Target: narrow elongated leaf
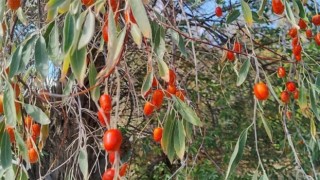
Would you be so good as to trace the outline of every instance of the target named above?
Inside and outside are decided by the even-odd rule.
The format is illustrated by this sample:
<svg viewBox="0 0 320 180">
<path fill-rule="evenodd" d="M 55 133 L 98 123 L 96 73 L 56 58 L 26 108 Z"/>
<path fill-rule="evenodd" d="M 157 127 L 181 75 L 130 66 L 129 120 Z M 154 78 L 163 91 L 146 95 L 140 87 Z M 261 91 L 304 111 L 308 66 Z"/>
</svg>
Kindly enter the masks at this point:
<svg viewBox="0 0 320 180">
<path fill-rule="evenodd" d="M 236 20 L 240 15 L 240 11 L 236 9 L 234 10 L 233 10 L 228 14 L 226 19 L 226 23 L 229 24 Z"/>
<path fill-rule="evenodd" d="M 304 8 L 302 3 L 301 0 L 295 0 L 296 4 L 297 3 L 299 10 L 299 14 L 300 18 L 304 18 L 302 19 L 306 18 L 306 16 Z"/>
<path fill-rule="evenodd" d="M 172 98 L 174 101 L 174 106 L 175 108 L 183 118 L 192 124 L 198 126 L 202 126 L 202 124 L 199 118 L 193 110 L 184 102 L 174 96 Z"/>
<path fill-rule="evenodd" d="M 114 45 L 117 38 L 117 29 L 116 24 L 114 20 L 114 15 L 113 11 L 109 11 L 108 16 L 108 49 L 112 49 L 113 46 L 116 46 Z"/>
<path fill-rule="evenodd" d="M 297 27 L 297 25 L 294 15 L 288 2 L 286 1 L 284 1 L 285 5 L 285 10 L 286 14 L 285 12 L 287 18 L 291 24 L 295 27 Z"/>
<path fill-rule="evenodd" d="M 241 0 L 241 4 L 243 15 L 245 20 L 249 27 L 250 26 L 254 23 L 253 22 L 252 13 L 250 7 L 247 2 L 246 2 L 243 0 Z"/>
<path fill-rule="evenodd" d="M 97 72 L 96 68 L 93 62 L 91 62 L 89 66 L 89 81 L 90 87 L 91 87 L 95 86 L 96 82 Z M 97 102 L 100 96 L 100 87 L 98 87 L 100 86 L 96 87 L 90 90 L 91 96 L 94 101 Z"/>
<path fill-rule="evenodd" d="M 166 82 L 169 82 L 169 69 L 166 63 L 162 60 L 158 60 L 158 64 L 159 74 L 162 79 Z"/>
<path fill-rule="evenodd" d="M 20 133 L 15 130 L 14 132 L 16 143 L 17 141 L 17 146 L 19 150 L 22 155 L 23 159 L 28 159 L 28 150 L 25 143 L 22 138 L 20 134 Z"/>
<path fill-rule="evenodd" d="M 251 64 L 250 63 L 250 59 L 247 59 L 241 67 L 240 70 L 239 75 L 237 79 L 237 86 L 240 86 L 245 80 L 249 71 L 249 69 Z"/>
<path fill-rule="evenodd" d="M 131 27 L 130 32 L 132 37 L 134 41 L 137 45 L 139 49 L 141 48 L 142 40 L 142 36 L 141 32 L 139 28 L 136 24 L 131 24 Z"/>
<path fill-rule="evenodd" d="M 149 20 L 145 9 L 143 4 L 141 0 L 129 0 L 129 3 L 132 9 L 133 14 L 142 33 L 145 38 L 151 38 L 151 28 Z"/>
<path fill-rule="evenodd" d="M 190 123 L 184 119 L 183 120 L 183 126 L 184 126 L 187 139 L 190 141 L 192 140 L 192 134 L 193 136 L 192 127 L 193 127 L 191 123 Z"/>
<path fill-rule="evenodd" d="M 152 85 L 153 77 L 153 71 L 149 71 L 151 72 L 148 72 L 144 79 L 141 91 L 141 95 L 143 96 L 147 95 L 146 94 L 150 89 Z"/>
<path fill-rule="evenodd" d="M 168 138 L 170 138 L 169 143 L 167 149 L 167 156 L 170 162 L 172 163 L 174 159 L 176 153 L 174 147 L 174 138 L 173 134 L 174 134 L 172 131 L 172 136 Z M 176 126 L 176 122 L 174 122 L 174 126 Z"/>
<path fill-rule="evenodd" d="M 22 72 L 26 70 L 27 64 L 28 64 L 31 57 L 32 50 L 34 49 L 34 45 L 37 38 L 37 37 L 38 36 L 34 35 L 28 40 L 27 40 L 26 44 L 24 46 L 22 51 L 22 55 L 19 67 L 18 72 Z"/>
<path fill-rule="evenodd" d="M 72 52 L 78 49 L 78 45 L 80 37 L 80 36 L 82 32 L 83 25 L 86 18 L 87 14 L 88 11 L 83 11 L 80 15 L 76 21 L 74 34 L 74 38 L 72 44 L 72 46 L 75 48 L 70 49 Z"/>
<path fill-rule="evenodd" d="M 59 37 L 59 33 L 58 24 L 55 24 L 50 34 L 49 39 L 48 49 L 48 53 L 50 57 L 50 58 L 55 65 L 59 65 L 61 64 L 60 57 L 60 48 Z"/>
<path fill-rule="evenodd" d="M 80 152 L 79 153 L 78 160 L 79 166 L 84 178 L 84 180 L 87 180 L 88 178 L 88 156 L 87 152 L 85 148 L 81 148 Z"/>
<path fill-rule="evenodd" d="M 242 157 L 243 152 L 245 147 L 247 138 L 247 134 L 249 127 L 248 127 L 241 133 L 239 137 L 234 150 L 230 159 L 229 163 L 228 168 L 225 179 L 229 179 L 230 176 L 232 172 L 233 172 L 240 161 Z"/>
<path fill-rule="evenodd" d="M 83 27 L 81 36 L 79 42 L 78 46 L 78 50 L 79 50 L 85 47 L 91 40 L 94 34 L 95 30 L 95 17 L 91 10 L 89 11 L 86 17 L 86 19 Z"/>
<path fill-rule="evenodd" d="M 268 123 L 265 119 L 262 113 L 260 113 L 260 116 L 264 126 L 266 132 L 271 142 L 273 142 L 272 133 L 270 127 L 269 129 L 269 124 Z"/>
<path fill-rule="evenodd" d="M 299 96 L 298 103 L 303 113 L 308 107 L 307 100 L 307 92 L 306 88 L 302 85 L 301 87 L 300 85 L 299 92 Z"/>
<path fill-rule="evenodd" d="M 15 95 L 14 94 L 13 89 L 10 83 L 8 82 L 6 82 L 6 83 L 3 100 L 4 108 L 4 112 L 6 119 L 6 124 L 12 127 L 14 127 L 16 126 L 17 116 L 14 99 Z"/>
<path fill-rule="evenodd" d="M 67 54 L 72 44 L 74 36 L 73 35 L 73 34 L 75 30 L 75 21 L 73 16 L 69 13 L 68 13 L 65 18 L 63 32 L 63 50 L 64 54 Z"/>
<path fill-rule="evenodd" d="M 310 89 L 310 96 L 311 108 L 316 118 L 320 121 L 320 117 L 317 107 L 317 103 L 316 101 L 320 98 L 316 99 L 316 97 L 314 89 Z"/>
<path fill-rule="evenodd" d="M 7 168 L 12 165 L 12 160 L 11 145 L 9 135 L 7 132 L 8 131 L 5 131 L 2 137 L 1 142 L 1 161 L 0 161 L 2 168 L 6 169 Z"/>
<path fill-rule="evenodd" d="M 185 151 L 185 132 L 183 124 L 184 123 L 180 120 L 176 120 L 176 124 L 174 132 L 174 148 L 176 153 L 181 160 L 183 159 Z"/>
<path fill-rule="evenodd" d="M 46 48 L 46 43 L 44 38 L 42 37 L 44 36 L 40 36 L 36 43 L 35 48 L 35 65 L 37 70 L 44 78 L 48 75 L 49 69 L 49 65 L 48 56 Z"/>
<path fill-rule="evenodd" d="M 33 120 L 42 125 L 45 125 L 50 123 L 50 121 L 47 115 L 39 108 L 33 105 L 27 104 L 23 104 L 24 108 L 28 115 L 29 114 L 33 119 Z"/>
<path fill-rule="evenodd" d="M 17 8 L 19 9 L 15 12 L 17 12 L 17 16 L 21 23 L 25 26 L 29 25 L 28 24 L 26 17 L 26 16 L 23 11 L 22 8 Z"/>
<path fill-rule="evenodd" d="M 316 85 L 317 89 L 319 89 L 320 91 L 320 73 L 319 73 L 316 78 L 315 87 Z"/>
<path fill-rule="evenodd" d="M 2 22 L 4 16 L 5 10 L 5 0 L 0 0 L 0 22 Z"/>
<path fill-rule="evenodd" d="M 15 180 L 15 173 L 13 167 L 13 166 L 10 167 L 6 169 L 6 170 L 4 179 L 7 180 Z"/>
<path fill-rule="evenodd" d="M 22 55 L 23 46 L 18 46 L 18 47 L 13 54 L 11 60 L 10 66 L 9 77 L 11 78 L 18 72 L 21 59 Z"/>
<path fill-rule="evenodd" d="M 172 140 L 173 135 L 173 131 L 175 122 L 175 115 L 173 111 L 171 111 L 166 120 L 164 124 L 163 136 L 161 140 L 162 142 L 162 148 L 165 154 L 169 153 L 168 152 L 168 147 L 170 144 Z M 174 149 L 173 150 L 174 152 Z"/>
<path fill-rule="evenodd" d="M 267 5 L 267 0 L 262 0 L 262 1 L 259 8 L 258 13 L 257 13 L 260 18 L 262 16 L 265 9 L 266 3 Z"/>
<path fill-rule="evenodd" d="M 310 121 L 310 132 L 312 137 L 314 141 L 316 141 L 316 137 L 317 133 L 315 122 L 313 118 L 311 118 Z"/>
<path fill-rule="evenodd" d="M 85 76 L 86 68 L 87 68 L 86 59 L 87 50 L 86 47 L 83 48 L 79 50 L 76 50 L 71 54 L 70 59 L 71 67 L 73 74 L 74 72 L 75 77 L 77 80 L 81 88 L 83 85 L 83 84 Z"/>
<path fill-rule="evenodd" d="M 185 42 L 182 36 L 177 33 L 177 32 L 173 30 L 169 30 L 169 32 L 171 35 L 173 41 L 178 47 L 182 55 L 185 55 L 183 56 L 188 57 L 188 55 L 186 51 L 185 44 Z"/>
</svg>

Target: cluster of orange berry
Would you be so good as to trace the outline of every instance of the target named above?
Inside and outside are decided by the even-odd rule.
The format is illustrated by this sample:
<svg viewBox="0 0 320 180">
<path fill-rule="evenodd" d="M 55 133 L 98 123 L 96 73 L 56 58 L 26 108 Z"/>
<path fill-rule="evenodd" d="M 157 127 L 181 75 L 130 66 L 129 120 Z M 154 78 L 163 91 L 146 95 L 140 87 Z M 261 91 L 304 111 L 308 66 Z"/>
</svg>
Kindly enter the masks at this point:
<svg viewBox="0 0 320 180">
<path fill-rule="evenodd" d="M 239 42 L 235 41 L 233 47 L 233 51 L 235 52 L 229 51 L 227 51 L 227 59 L 232 62 L 233 61 L 235 60 L 235 56 L 234 52 L 239 53 L 242 51 L 242 46 Z"/>
<path fill-rule="evenodd" d="M 293 94 L 293 98 L 296 99 L 300 98 L 299 97 L 299 92 L 297 88 L 296 87 L 295 83 L 291 81 L 288 81 L 286 84 L 286 90 L 282 91 L 280 95 L 280 98 L 283 103 L 287 104 L 290 100 L 290 93 Z M 284 78 L 286 75 L 286 71 L 284 67 L 279 67 L 277 73 L 278 73 L 278 77 L 280 78 Z"/>
</svg>

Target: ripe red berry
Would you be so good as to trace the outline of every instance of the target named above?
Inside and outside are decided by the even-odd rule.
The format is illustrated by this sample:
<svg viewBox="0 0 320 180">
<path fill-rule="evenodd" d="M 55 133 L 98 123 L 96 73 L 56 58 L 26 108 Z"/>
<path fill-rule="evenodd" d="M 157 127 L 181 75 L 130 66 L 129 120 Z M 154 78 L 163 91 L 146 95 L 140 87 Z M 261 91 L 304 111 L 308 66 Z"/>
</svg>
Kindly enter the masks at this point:
<svg viewBox="0 0 320 180">
<path fill-rule="evenodd" d="M 299 55 L 295 55 L 295 58 L 297 62 L 301 61 L 301 52 Z"/>
<path fill-rule="evenodd" d="M 312 22 L 315 26 L 319 26 L 320 24 L 320 16 L 318 13 L 316 16 L 315 14 L 312 18 Z"/>
<path fill-rule="evenodd" d="M 158 89 L 159 90 L 155 90 L 153 94 L 151 103 L 158 108 L 160 108 L 163 102 L 164 96 L 164 92 L 162 90 Z"/>
<path fill-rule="evenodd" d="M 145 104 L 144 109 L 144 114 L 147 116 L 149 116 L 153 113 L 155 106 L 151 103 L 147 101 Z"/>
<path fill-rule="evenodd" d="M 119 171 L 119 173 L 120 177 L 124 176 L 126 173 L 127 168 L 128 164 L 126 163 L 124 163 L 121 167 Z"/>
<path fill-rule="evenodd" d="M 284 6 L 281 0 L 272 0 L 272 8 L 274 13 L 278 15 L 281 15 L 284 11 Z"/>
<path fill-rule="evenodd" d="M 297 32 L 298 32 L 296 28 L 292 28 L 290 29 L 288 34 L 289 34 L 291 38 L 293 38 L 297 36 Z"/>
<path fill-rule="evenodd" d="M 110 124 L 110 117 L 111 119 L 110 114 L 110 112 L 104 112 L 104 111 L 101 107 L 101 110 L 100 108 L 97 114 L 98 114 L 98 119 L 101 125 L 102 126 L 106 126 L 106 123 Z M 105 115 L 106 119 L 106 121 L 104 118 Z M 103 115 L 104 113 L 104 116 Z"/>
<path fill-rule="evenodd" d="M 288 91 L 290 92 L 294 92 L 296 90 L 296 86 L 295 83 L 290 81 L 291 82 L 287 82 L 286 85 Z"/>
<path fill-rule="evenodd" d="M 298 45 L 299 42 L 299 38 L 298 37 L 294 37 L 293 39 L 292 37 L 292 47 L 296 47 L 294 46 Z"/>
<path fill-rule="evenodd" d="M 102 177 L 102 180 L 113 180 L 115 175 L 115 170 L 112 168 L 108 168 L 110 169 L 107 169 L 104 173 Z"/>
<path fill-rule="evenodd" d="M 83 5 L 87 6 L 91 6 L 94 2 L 94 0 L 81 0 Z"/>
<path fill-rule="evenodd" d="M 296 45 L 293 49 L 293 54 L 296 55 L 296 56 L 301 54 L 302 48 L 300 44 Z"/>
<path fill-rule="evenodd" d="M 157 128 L 155 128 L 153 132 L 153 137 L 154 141 L 159 142 L 161 141 L 162 137 L 163 129 L 159 127 Z"/>
<path fill-rule="evenodd" d="M 8 0 L 7 3 L 8 8 L 14 11 L 18 9 L 21 5 L 21 1 L 19 0 Z"/>
<path fill-rule="evenodd" d="M 154 77 L 153 76 L 152 87 L 157 87 L 158 85 L 158 80 Z"/>
<path fill-rule="evenodd" d="M 105 22 L 102 28 L 102 34 L 103 38 L 106 43 L 108 42 L 108 21 L 105 21 Z"/>
<path fill-rule="evenodd" d="M 170 85 L 174 85 L 176 80 L 176 76 L 175 72 L 171 69 L 169 71 L 169 83 Z"/>
<path fill-rule="evenodd" d="M 229 51 L 227 53 L 227 59 L 230 61 L 234 61 L 235 60 L 235 56 L 233 52 Z"/>
<path fill-rule="evenodd" d="M 122 135 L 120 130 L 116 129 L 110 129 L 104 133 L 103 140 L 104 147 L 106 151 L 110 152 L 117 151 L 119 150 L 122 142 Z"/>
<path fill-rule="evenodd" d="M 288 92 L 286 91 L 282 91 L 284 92 L 281 92 L 280 98 L 283 103 L 288 103 L 290 99 L 290 96 Z"/>
<path fill-rule="evenodd" d="M 124 14 L 125 18 L 125 22 L 127 23 L 132 22 L 130 23 L 136 24 L 136 20 L 132 12 L 131 8 L 130 8 L 126 10 L 125 11 L 125 16 Z"/>
<path fill-rule="evenodd" d="M 240 53 L 242 49 L 242 47 L 240 43 L 239 42 L 235 42 L 234 45 L 234 49 L 232 49 L 236 52 Z"/>
<path fill-rule="evenodd" d="M 37 137 L 41 136 L 40 135 L 41 128 L 39 124 L 33 124 L 32 127 L 32 136 Z"/>
<path fill-rule="evenodd" d="M 217 8 L 216 6 L 215 12 L 217 17 L 221 17 L 223 13 L 222 12 L 222 8 L 218 6 Z"/>
<path fill-rule="evenodd" d="M 32 148 L 28 150 L 28 152 L 30 163 L 36 163 L 38 160 L 38 155 L 37 151 L 33 148 Z"/>
<path fill-rule="evenodd" d="M 108 157 L 110 164 L 114 164 L 115 158 L 115 156 L 116 152 L 110 152 L 108 155 Z"/>
<path fill-rule="evenodd" d="M 306 37 L 310 39 L 311 37 L 312 39 L 312 30 L 311 29 L 307 29 L 306 32 Z"/>
<path fill-rule="evenodd" d="M 316 34 L 314 38 L 316 43 L 316 44 L 320 46 L 320 32 Z"/>
<path fill-rule="evenodd" d="M 176 95 L 176 86 L 174 85 L 168 85 L 167 88 L 167 92 L 170 93 L 166 95 L 170 97 L 172 96 L 170 94 L 174 95 L 175 93 Z"/>
<path fill-rule="evenodd" d="M 294 99 L 298 99 L 299 97 L 299 91 L 296 89 L 293 94 Z"/>
<path fill-rule="evenodd" d="M 307 25 L 305 21 L 302 19 L 300 19 L 298 24 L 301 30 L 302 28 L 302 30 L 306 29 Z"/>
<path fill-rule="evenodd" d="M 111 97 L 107 94 L 103 94 L 100 98 L 99 101 L 101 108 L 105 111 L 111 111 L 112 107 L 112 101 Z"/>
<path fill-rule="evenodd" d="M 284 67 L 279 67 L 277 72 L 278 72 L 279 79 L 280 78 L 282 78 L 286 76 L 286 71 Z"/>
<path fill-rule="evenodd" d="M 260 100 L 266 100 L 269 96 L 269 92 L 268 88 L 266 84 L 262 82 L 255 84 L 254 87 L 254 93 L 257 99 Z"/>
<path fill-rule="evenodd" d="M 12 143 L 16 142 L 15 141 L 14 129 L 12 127 L 8 126 L 6 129 L 8 134 L 9 134 L 10 142 Z"/>
</svg>

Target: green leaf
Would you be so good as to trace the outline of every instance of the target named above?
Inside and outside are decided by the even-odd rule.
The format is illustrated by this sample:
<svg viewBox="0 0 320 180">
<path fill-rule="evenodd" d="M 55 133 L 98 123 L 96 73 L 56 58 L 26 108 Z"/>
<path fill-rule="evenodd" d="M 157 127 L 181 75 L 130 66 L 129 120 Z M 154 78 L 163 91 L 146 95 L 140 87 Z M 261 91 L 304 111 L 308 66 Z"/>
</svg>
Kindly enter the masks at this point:
<svg viewBox="0 0 320 180">
<path fill-rule="evenodd" d="M 35 35 L 32 36 L 27 40 L 25 45 L 24 46 L 22 50 L 22 55 L 19 67 L 18 72 L 22 72 L 25 71 L 26 68 L 28 63 L 29 63 L 31 56 L 32 50 L 34 49 L 34 45 L 37 38 L 37 36 Z"/>
<path fill-rule="evenodd" d="M 85 22 L 82 29 L 82 33 L 80 38 L 78 46 L 78 50 L 79 50 L 87 46 L 87 45 L 91 40 L 95 32 L 95 17 L 91 10 L 89 10 L 88 14 L 87 14 Z"/>
<path fill-rule="evenodd" d="M 131 24 L 131 27 L 130 32 L 134 42 L 136 43 L 139 49 L 141 48 L 142 40 L 142 36 L 141 32 L 139 28 L 136 24 Z"/>
<path fill-rule="evenodd" d="M 97 72 L 94 62 L 91 62 L 89 66 L 89 81 L 90 87 L 91 87 L 95 86 L 96 82 Z M 99 86 L 97 87 L 96 87 L 90 90 L 91 95 L 92 99 L 96 102 L 99 100 L 100 94 L 100 86 Z"/>
<path fill-rule="evenodd" d="M 313 118 L 311 118 L 310 121 L 310 132 L 312 137 L 314 141 L 316 141 L 316 137 L 317 133 L 315 122 Z"/>
<path fill-rule="evenodd" d="M 49 70 L 49 66 L 48 55 L 47 53 L 45 40 L 43 36 L 40 36 L 37 41 L 35 47 L 35 62 L 36 70 L 45 78 L 48 74 Z"/>
<path fill-rule="evenodd" d="M 14 127 L 16 126 L 17 116 L 15 105 L 15 97 L 13 89 L 10 83 L 8 82 L 6 82 L 6 83 L 3 100 L 4 108 L 4 112 L 6 119 L 6 124 L 12 127 Z"/>
<path fill-rule="evenodd" d="M 303 113 L 308 107 L 307 100 L 307 92 L 306 88 L 302 85 L 301 87 L 300 85 L 299 92 L 299 96 L 298 103 Z"/>
<path fill-rule="evenodd" d="M 75 30 L 75 21 L 73 16 L 69 13 L 68 12 L 65 18 L 63 32 L 63 50 L 64 54 L 67 54 L 71 47 L 73 42 L 74 37 L 73 34 Z"/>
<path fill-rule="evenodd" d="M 15 51 L 12 56 L 10 65 L 9 78 L 11 78 L 18 72 L 21 59 L 23 47 L 21 44 Z"/>
<path fill-rule="evenodd" d="M 12 158 L 11 145 L 9 137 L 9 133 L 8 135 L 7 131 L 4 131 L 4 133 L 1 140 L 1 161 L 0 161 L 2 168 L 6 169 L 7 168 L 12 165 Z"/>
<path fill-rule="evenodd" d="M 79 153 L 78 160 L 79 166 L 85 180 L 89 179 L 88 178 L 88 156 L 87 152 L 85 148 L 81 148 L 81 149 Z"/>
<path fill-rule="evenodd" d="M 174 134 L 174 148 L 177 155 L 181 160 L 183 159 L 185 151 L 185 132 L 182 120 L 176 120 L 176 124 Z"/>
<path fill-rule="evenodd" d="M 87 50 L 86 47 L 82 48 L 83 49 L 73 51 L 73 52 L 70 57 L 71 68 L 73 73 L 74 73 L 75 77 L 76 78 L 78 82 L 80 87 L 84 86 L 83 85 L 87 66 L 86 59 Z"/>
<path fill-rule="evenodd" d="M 28 150 L 25 143 L 22 138 L 19 132 L 15 129 L 14 131 L 15 139 L 17 143 L 17 146 L 22 155 L 23 159 L 27 159 L 29 158 L 28 155 Z"/>
<path fill-rule="evenodd" d="M 22 8 L 17 8 L 19 9 L 15 12 L 17 12 L 17 16 L 20 22 L 25 26 L 29 25 L 28 24 L 26 17 L 26 16 L 23 11 Z"/>
<path fill-rule="evenodd" d="M 167 82 L 169 82 L 169 69 L 166 63 L 162 60 L 158 60 L 158 64 L 159 74 L 162 79 Z"/>
<path fill-rule="evenodd" d="M 176 31 L 169 29 L 169 31 L 171 35 L 173 41 L 178 47 L 180 51 L 183 56 L 188 57 L 188 55 L 186 51 L 185 44 L 185 42 L 182 36 L 177 33 Z"/>
<path fill-rule="evenodd" d="M 237 79 L 237 86 L 240 86 L 245 80 L 248 74 L 251 63 L 250 64 L 250 59 L 247 59 L 241 67 L 240 70 L 239 75 Z"/>
<path fill-rule="evenodd" d="M 161 138 L 162 143 L 162 147 L 165 154 L 168 154 L 168 148 L 171 143 L 173 135 L 173 131 L 175 123 L 175 115 L 173 111 L 171 111 L 168 116 L 164 124 L 163 135 L 162 140 Z M 174 149 L 173 150 L 174 152 Z"/>
<path fill-rule="evenodd" d="M 33 105 L 27 104 L 23 104 L 24 108 L 28 115 L 29 114 L 33 119 L 33 120 L 42 125 L 50 124 L 50 121 L 47 115 L 39 108 Z"/>
<path fill-rule="evenodd" d="M 6 168 L 5 177 L 4 179 L 7 180 L 15 180 L 15 173 L 13 167 L 12 166 L 7 169 Z"/>
<path fill-rule="evenodd" d="M 129 3 L 132 9 L 133 14 L 142 33 L 145 38 L 151 38 L 151 28 L 149 20 L 145 9 L 143 4 L 141 0 L 129 0 Z"/>
<path fill-rule="evenodd" d="M 57 8 L 64 3 L 65 0 L 49 0 L 49 2 L 47 4 L 48 8 Z"/>
<path fill-rule="evenodd" d="M 314 89 L 311 89 L 310 87 L 310 96 L 311 108 L 316 118 L 320 121 L 320 116 L 317 108 L 317 104 L 316 99 L 317 101 L 316 95 Z"/>
<path fill-rule="evenodd" d="M 251 126 L 250 126 L 244 130 L 240 135 L 237 142 L 234 150 L 230 159 L 229 163 L 228 168 L 225 179 L 229 179 L 229 177 L 233 172 L 240 161 L 242 157 L 243 152 L 245 147 L 247 138 L 247 134 L 248 130 Z"/>
<path fill-rule="evenodd" d="M 116 24 L 114 20 L 114 15 L 113 11 L 109 11 L 108 16 L 108 48 L 112 49 L 110 48 L 113 46 L 115 45 L 113 45 L 117 38 L 117 29 Z"/>
<path fill-rule="evenodd" d="M 63 94 L 65 95 L 69 95 L 71 93 L 72 89 L 72 87 L 75 83 L 74 80 L 75 82 L 75 78 L 73 74 L 71 74 L 65 87 L 63 90 Z"/>
<path fill-rule="evenodd" d="M 261 5 L 260 3 L 260 7 L 257 13 L 257 14 L 260 18 L 262 16 L 265 9 L 266 3 L 267 5 L 267 0 L 262 0 Z"/>
<path fill-rule="evenodd" d="M 268 123 L 265 119 L 262 113 L 260 113 L 260 116 L 264 126 L 266 132 L 271 142 L 273 143 L 272 133 L 270 127 L 269 129 L 269 124 Z"/>
<path fill-rule="evenodd" d="M 191 123 L 190 123 L 184 119 L 183 120 L 183 126 L 184 126 L 187 139 L 190 141 L 192 140 L 192 134 L 193 136 L 192 127 L 193 127 Z"/>
<path fill-rule="evenodd" d="M 151 70 L 152 71 L 148 72 L 144 79 L 141 91 L 141 95 L 143 96 L 147 95 L 146 94 L 150 89 L 152 85 L 153 79 L 153 71 Z"/>
<path fill-rule="evenodd" d="M 248 4 L 243 0 L 241 0 L 241 4 L 243 15 L 245 20 L 249 27 L 250 26 L 254 23 L 253 22 L 252 13 L 250 8 Z"/>
<path fill-rule="evenodd" d="M 288 2 L 286 0 L 285 2 L 285 13 L 287 18 L 291 24 L 292 24 L 295 28 L 297 25 L 294 15 Z"/>
<path fill-rule="evenodd" d="M 60 59 L 60 48 L 59 37 L 59 33 L 58 24 L 55 23 L 55 24 L 50 34 L 48 44 L 48 54 L 53 63 L 58 66 L 59 65 L 60 65 L 62 61 Z"/>
<path fill-rule="evenodd" d="M 78 45 L 81 33 L 82 33 L 83 26 L 84 20 L 85 22 L 86 16 L 88 11 L 83 11 L 77 19 L 76 22 L 75 27 L 75 31 L 73 32 L 74 36 L 72 44 L 73 49 L 72 47 L 71 51 L 74 51 L 78 49 Z"/>
<path fill-rule="evenodd" d="M 2 22 L 5 12 L 5 6 L 6 8 L 5 4 L 5 0 L 0 0 L 0 22 Z"/>
<path fill-rule="evenodd" d="M 240 11 L 238 9 L 234 9 L 236 10 L 232 10 L 231 13 L 230 11 L 226 18 L 226 23 L 229 24 L 236 20 L 240 15 Z"/>
<path fill-rule="evenodd" d="M 183 118 L 194 125 L 198 126 L 202 126 L 202 124 L 199 118 L 194 111 L 194 110 L 189 107 L 186 103 L 182 101 L 178 98 L 174 96 L 172 96 L 172 98 L 174 101 L 174 106 L 175 108 Z"/>
<path fill-rule="evenodd" d="M 299 10 L 299 15 L 302 19 L 306 18 L 306 16 L 304 8 L 302 3 L 301 0 L 295 0 L 296 4 L 297 3 Z"/>
</svg>

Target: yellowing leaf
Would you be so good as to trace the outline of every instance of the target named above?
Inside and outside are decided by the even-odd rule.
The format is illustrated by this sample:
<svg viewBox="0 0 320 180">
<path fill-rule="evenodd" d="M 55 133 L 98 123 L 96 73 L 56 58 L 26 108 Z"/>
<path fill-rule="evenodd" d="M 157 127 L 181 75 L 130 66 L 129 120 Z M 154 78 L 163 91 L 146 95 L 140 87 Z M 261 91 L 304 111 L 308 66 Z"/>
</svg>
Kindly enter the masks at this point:
<svg viewBox="0 0 320 180">
<path fill-rule="evenodd" d="M 241 4 L 243 15 L 245 20 L 249 27 L 250 26 L 254 23 L 253 22 L 252 13 L 250 8 L 248 4 L 243 0 L 241 0 Z"/>
</svg>

